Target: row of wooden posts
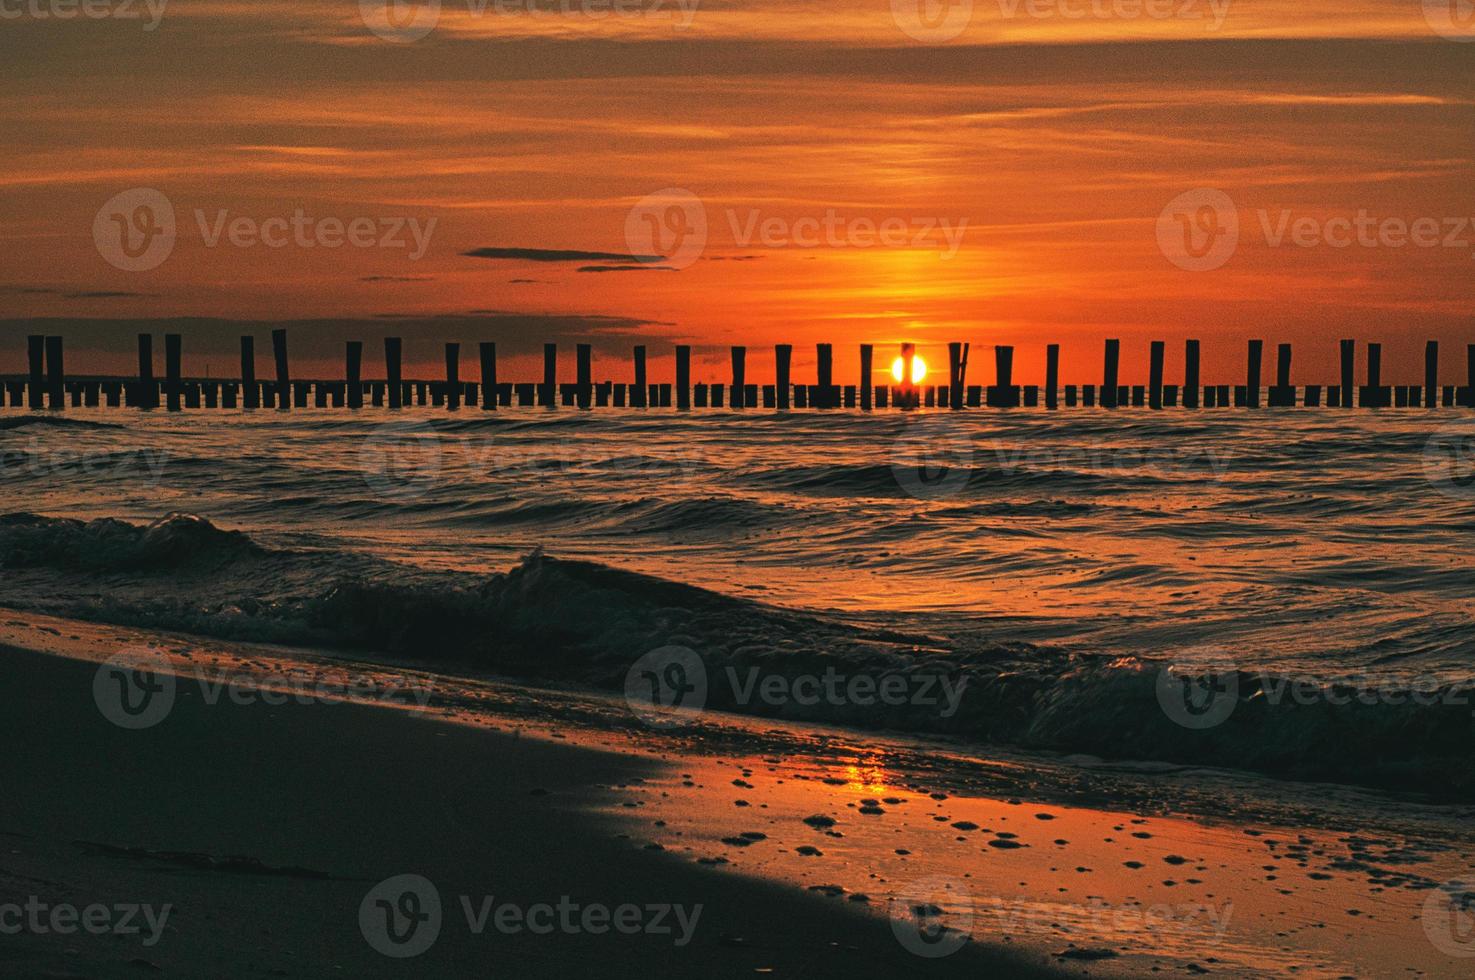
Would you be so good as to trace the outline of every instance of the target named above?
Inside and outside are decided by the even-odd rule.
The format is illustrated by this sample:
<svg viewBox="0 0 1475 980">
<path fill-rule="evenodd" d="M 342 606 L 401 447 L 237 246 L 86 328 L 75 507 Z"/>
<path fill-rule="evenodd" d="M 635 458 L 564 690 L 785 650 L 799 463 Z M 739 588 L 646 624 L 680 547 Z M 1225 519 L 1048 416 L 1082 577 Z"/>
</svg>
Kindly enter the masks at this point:
<svg viewBox="0 0 1475 980">
<path fill-rule="evenodd" d="M 315 406 L 361 408 L 366 402 L 395 409 L 428 403 L 454 410 L 465 404 L 489 410 L 512 405 L 527 406 L 723 408 L 802 409 L 916 407 L 1107 407 L 1261 407 L 1293 407 L 1475 407 L 1475 344 L 1468 345 L 1465 386 L 1439 386 L 1439 343 L 1427 342 L 1423 385 L 1384 385 L 1381 344 L 1368 344 L 1365 383 L 1357 385 L 1354 376 L 1355 341 L 1341 340 L 1340 385 L 1291 386 L 1291 344 L 1278 347 L 1275 384 L 1262 390 L 1263 341 L 1250 340 L 1244 385 L 1200 385 L 1198 340 L 1186 342 L 1183 385 L 1164 384 L 1165 343 L 1151 342 L 1148 385 L 1119 385 L 1120 341 L 1106 340 L 1103 384 L 1059 386 L 1059 344 L 1048 345 L 1044 386 L 1015 384 L 1012 346 L 995 346 L 995 384 L 967 386 L 968 343 L 950 343 L 947 385 L 873 385 L 873 345 L 861 344 L 859 384 L 835 385 L 832 344 L 817 344 L 817 378 L 813 386 L 791 383 L 792 345 L 775 345 L 776 383 L 762 386 L 746 382 L 746 347 L 731 347 L 731 384 L 691 384 L 691 346 L 677 345 L 675 383 L 648 383 L 645 346 L 634 346 L 634 384 L 594 383 L 591 344 L 576 345 L 576 382 L 559 384 L 556 370 L 557 344 L 544 344 L 544 378 L 538 383 L 506 383 L 498 381 L 496 344 L 480 343 L 480 383 L 460 380 L 460 344 L 446 343 L 444 381 L 405 380 L 402 375 L 402 339 L 384 340 L 385 381 L 362 381 L 363 343 L 347 342 L 344 381 L 292 381 L 285 329 L 271 332 L 276 379 L 262 382 L 255 377 L 255 338 L 242 336 L 240 381 L 187 380 L 181 375 L 182 335 L 165 335 L 165 378 L 160 382 L 153 373 L 153 335 L 138 335 L 138 380 L 66 377 L 61 336 L 28 337 L 29 375 L 4 382 L 0 400 L 12 407 L 63 409 L 66 405 L 150 408 L 306 408 L 311 394 Z M 916 345 L 903 344 L 903 377 L 911 378 Z"/>
</svg>

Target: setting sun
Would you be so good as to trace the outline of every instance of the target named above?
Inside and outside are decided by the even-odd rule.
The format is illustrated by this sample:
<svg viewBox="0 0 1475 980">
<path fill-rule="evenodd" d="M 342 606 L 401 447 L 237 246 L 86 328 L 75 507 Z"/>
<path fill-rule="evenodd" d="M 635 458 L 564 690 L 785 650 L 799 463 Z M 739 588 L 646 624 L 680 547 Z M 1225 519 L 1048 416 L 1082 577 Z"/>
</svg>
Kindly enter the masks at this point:
<svg viewBox="0 0 1475 980">
<path fill-rule="evenodd" d="M 925 362 L 919 355 L 913 358 L 911 383 L 920 384 L 926 376 L 927 370 Z M 904 381 L 905 371 L 905 363 L 903 357 L 897 357 L 893 362 L 891 369 L 892 376 L 899 383 Z"/>
</svg>

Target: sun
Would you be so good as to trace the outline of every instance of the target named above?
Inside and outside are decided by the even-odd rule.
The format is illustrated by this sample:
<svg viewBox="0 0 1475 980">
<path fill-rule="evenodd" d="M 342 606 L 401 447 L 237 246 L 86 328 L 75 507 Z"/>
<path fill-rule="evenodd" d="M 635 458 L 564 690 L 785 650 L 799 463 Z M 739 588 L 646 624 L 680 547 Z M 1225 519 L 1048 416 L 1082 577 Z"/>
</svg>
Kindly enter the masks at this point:
<svg viewBox="0 0 1475 980">
<path fill-rule="evenodd" d="M 911 383 L 920 384 L 926 376 L 927 368 L 923 358 L 914 355 L 913 359 Z M 904 382 L 905 364 L 903 357 L 897 357 L 893 362 L 891 369 L 892 376 L 899 383 Z"/>
</svg>

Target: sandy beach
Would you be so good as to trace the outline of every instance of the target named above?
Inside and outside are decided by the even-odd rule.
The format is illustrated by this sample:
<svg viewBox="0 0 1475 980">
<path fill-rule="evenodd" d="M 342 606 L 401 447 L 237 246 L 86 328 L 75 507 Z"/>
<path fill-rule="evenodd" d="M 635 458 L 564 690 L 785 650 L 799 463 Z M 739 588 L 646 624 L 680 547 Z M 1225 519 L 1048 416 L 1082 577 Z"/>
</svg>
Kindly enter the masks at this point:
<svg viewBox="0 0 1475 980">
<path fill-rule="evenodd" d="M 1471 941 L 1439 915 L 1453 879 L 1473 880 L 1467 809 L 1409 803 L 1387 827 L 1369 820 L 1366 791 L 1288 783 L 1183 767 L 1110 765 L 1093 760 L 953 754 L 948 744 L 711 714 L 678 729 L 646 725 L 620 698 L 337 660 L 302 650 L 232 644 L 38 616 L 0 613 L 6 737 L 0 805 L 0 902 L 42 907 L 0 945 L 0 970 L 23 976 L 445 976 L 507 969 L 528 976 L 644 976 L 656 971 L 715 976 L 1102 975 L 1460 976 Z M 119 651 L 147 651 L 173 678 L 163 715 L 119 715 L 108 691 Z M 135 934 L 58 928 L 47 909 L 102 906 L 140 926 Z M 427 946 L 388 941 L 379 917 L 389 910 L 430 921 L 437 926 Z"/>
</svg>

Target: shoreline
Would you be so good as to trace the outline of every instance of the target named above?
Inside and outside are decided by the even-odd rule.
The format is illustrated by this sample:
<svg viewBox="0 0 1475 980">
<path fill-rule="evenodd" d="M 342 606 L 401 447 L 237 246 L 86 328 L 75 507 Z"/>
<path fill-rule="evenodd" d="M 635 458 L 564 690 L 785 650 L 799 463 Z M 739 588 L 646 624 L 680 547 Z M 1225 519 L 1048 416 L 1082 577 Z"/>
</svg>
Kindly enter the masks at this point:
<svg viewBox="0 0 1475 980">
<path fill-rule="evenodd" d="M 340 965 L 360 976 L 484 969 L 487 954 L 539 976 L 604 963 L 633 975 L 673 962 L 719 975 L 781 974 L 872 976 L 1001 968 L 1020 976 L 1251 970 L 1293 976 L 1357 975 L 1355 964 L 1416 965 L 1430 976 L 1457 975 L 1462 964 L 1433 946 L 1419 912 L 1440 883 L 1473 872 L 1466 809 L 1405 805 L 1348 787 L 1306 786 L 1208 770 L 1100 765 L 1085 759 L 953 758 L 942 744 L 754 718 L 704 716 L 699 725 L 668 731 L 642 727 L 619 699 L 338 661 L 318 654 L 0 612 L 9 736 L 30 750 L 7 760 L 0 826 L 9 845 L 8 891 L 40 878 L 77 893 L 125 888 L 182 897 L 160 945 L 134 954 L 171 972 L 260 975 L 205 956 L 190 934 L 266 968 L 314 976 Z M 690 942 L 678 949 L 653 937 L 474 934 L 458 898 L 555 906 L 565 893 L 584 903 L 703 905 Z M 424 956 L 401 961 L 375 954 L 357 928 L 357 906 L 374 883 L 404 872 L 423 875 L 446 895 L 442 935 Z M 125 731 L 102 716 L 93 687 L 101 661 L 140 641 L 168 654 L 181 682 L 168 717 L 143 730 Z M 258 695 L 289 665 L 397 679 L 401 701 L 339 696 L 272 703 Z M 54 966 L 110 975 L 119 941 L 62 945 L 34 938 L 7 946 Z M 946 957 L 922 956 L 902 941 L 891 921 L 911 907 L 971 940 Z M 211 703 L 202 677 L 233 677 Z M 433 680 L 424 706 L 411 696 L 416 678 Z M 290 909 L 311 908 L 310 929 Z M 384 694 L 370 679 L 359 694 Z"/>
</svg>

